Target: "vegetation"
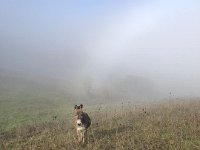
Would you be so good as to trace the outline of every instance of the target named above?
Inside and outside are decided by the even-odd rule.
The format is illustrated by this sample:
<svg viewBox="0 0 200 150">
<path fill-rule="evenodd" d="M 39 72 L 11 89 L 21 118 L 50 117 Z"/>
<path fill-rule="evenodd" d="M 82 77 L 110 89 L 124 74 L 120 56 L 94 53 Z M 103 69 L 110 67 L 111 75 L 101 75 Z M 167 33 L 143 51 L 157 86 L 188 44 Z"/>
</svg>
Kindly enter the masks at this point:
<svg viewBox="0 0 200 150">
<path fill-rule="evenodd" d="M 68 113 L 71 113 L 72 107 L 75 103 L 79 104 L 82 103 L 87 104 L 94 105 L 102 103 L 115 102 L 120 100 L 124 98 L 123 95 L 126 95 L 126 99 L 131 101 L 137 99 L 144 100 L 148 97 L 149 102 L 151 97 L 151 99 L 155 99 L 153 95 L 159 95 L 154 92 L 152 84 L 146 80 L 142 78 L 131 76 L 124 77 L 120 79 L 116 77 L 116 79 L 114 78 L 110 81 L 102 82 L 101 85 L 97 85 L 89 78 L 83 77 L 83 79 L 75 80 L 77 79 L 63 81 L 58 79 L 45 78 L 40 76 L 32 76 L 32 75 L 15 72 L 0 71 L 0 131 L 7 131 L 13 128 L 18 127 L 22 125 L 32 124 L 36 122 L 39 123 L 52 121 L 52 119 L 57 115 L 59 120 L 65 120 Z"/>
<path fill-rule="evenodd" d="M 193 100 L 171 100 L 143 105 L 137 105 L 129 103 L 115 104 L 108 106 L 97 106 L 86 109 L 92 120 L 92 125 L 88 132 L 88 141 L 87 145 L 82 145 L 77 142 L 76 133 L 75 129 L 71 128 L 71 124 L 69 120 L 65 119 L 56 119 L 46 122 L 38 122 L 23 126 L 11 129 L 7 131 L 1 132 L 0 139 L 0 149 L 70 149 L 68 150 L 77 149 L 90 149 L 94 150 L 103 149 L 116 149 L 120 150 L 125 149 L 165 149 L 200 149 L 200 101 L 197 99 Z"/>
</svg>

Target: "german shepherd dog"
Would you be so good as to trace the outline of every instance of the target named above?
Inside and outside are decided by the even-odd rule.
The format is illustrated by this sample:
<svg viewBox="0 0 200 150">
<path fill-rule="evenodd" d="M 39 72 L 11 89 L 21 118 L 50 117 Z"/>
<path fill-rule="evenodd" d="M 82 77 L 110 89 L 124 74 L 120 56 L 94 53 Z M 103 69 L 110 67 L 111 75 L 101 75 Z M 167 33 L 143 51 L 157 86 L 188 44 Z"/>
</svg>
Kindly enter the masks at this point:
<svg viewBox="0 0 200 150">
<path fill-rule="evenodd" d="M 77 131 L 78 141 L 83 143 L 84 145 L 87 141 L 87 129 L 89 128 L 91 124 L 91 120 L 87 113 L 83 112 L 83 105 L 81 104 L 80 106 L 76 105 L 74 106 L 75 114 L 75 126 Z"/>
</svg>

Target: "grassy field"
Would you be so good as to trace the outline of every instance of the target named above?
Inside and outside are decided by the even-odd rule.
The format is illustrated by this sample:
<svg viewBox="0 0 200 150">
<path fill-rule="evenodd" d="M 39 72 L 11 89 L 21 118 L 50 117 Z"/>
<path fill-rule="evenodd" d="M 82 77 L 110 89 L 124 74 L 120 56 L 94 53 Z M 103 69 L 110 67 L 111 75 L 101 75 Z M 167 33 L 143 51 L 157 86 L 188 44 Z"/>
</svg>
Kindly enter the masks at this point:
<svg viewBox="0 0 200 150">
<path fill-rule="evenodd" d="M 161 150 L 174 149 L 180 149 L 191 150 L 200 149 L 200 100 L 194 100 L 169 100 L 169 101 L 153 103 L 144 105 L 137 105 L 130 103 L 114 104 L 110 106 L 97 106 L 88 108 L 87 111 L 90 115 L 92 120 L 92 125 L 88 132 L 88 143 L 84 146 L 77 142 L 76 133 L 75 129 L 71 128 L 71 124 L 69 120 L 65 119 L 59 119 L 43 122 L 37 122 L 8 130 L 0 133 L 0 149 L 67 149 L 71 150 L 76 149 L 89 149 L 93 150 L 106 149 L 116 149 L 120 150 L 125 149 L 150 149 L 154 150 L 157 149 Z"/>
<path fill-rule="evenodd" d="M 7 131 L 13 128 L 19 127 L 25 125 L 41 122 L 51 121 L 53 118 L 53 116 L 59 116 L 58 120 L 59 119 L 63 120 L 66 116 L 66 112 L 72 110 L 69 107 L 70 99 L 67 92 L 55 84 L 52 83 L 45 80 L 36 80 L 17 74 L 4 74 L 0 71 L 0 132 Z"/>
<path fill-rule="evenodd" d="M 53 120 L 54 115 L 55 116 L 60 116 L 56 119 L 62 120 L 66 117 L 66 113 L 70 111 L 71 109 L 69 102 L 64 98 L 62 97 L 56 97 L 58 98 L 53 97 L 37 96 L 25 98 L 25 96 L 20 96 L 22 97 L 17 96 L 19 97 L 14 97 L 2 98 L 1 96 L 0 105 L 0 132 L 5 131 L 7 131 L 13 128 L 19 127 L 23 125 L 32 124 L 36 122 L 38 123 L 41 122 L 45 122 Z"/>
</svg>

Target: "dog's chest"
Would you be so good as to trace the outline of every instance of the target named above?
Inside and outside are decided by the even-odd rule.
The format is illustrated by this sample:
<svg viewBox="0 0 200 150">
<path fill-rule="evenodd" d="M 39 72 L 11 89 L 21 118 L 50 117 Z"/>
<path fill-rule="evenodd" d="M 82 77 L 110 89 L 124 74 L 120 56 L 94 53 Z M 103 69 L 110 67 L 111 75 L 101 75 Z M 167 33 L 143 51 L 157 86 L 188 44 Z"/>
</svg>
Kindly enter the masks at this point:
<svg viewBox="0 0 200 150">
<path fill-rule="evenodd" d="M 82 126 L 78 126 L 77 129 L 77 131 L 85 131 L 86 129 L 86 128 Z"/>
</svg>

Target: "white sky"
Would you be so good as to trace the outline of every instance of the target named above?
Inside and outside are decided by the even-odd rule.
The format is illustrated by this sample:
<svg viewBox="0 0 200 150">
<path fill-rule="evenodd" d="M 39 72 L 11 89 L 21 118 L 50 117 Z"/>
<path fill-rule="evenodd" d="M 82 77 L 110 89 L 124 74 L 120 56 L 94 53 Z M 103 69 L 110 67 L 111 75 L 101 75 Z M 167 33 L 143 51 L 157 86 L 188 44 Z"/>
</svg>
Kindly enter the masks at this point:
<svg viewBox="0 0 200 150">
<path fill-rule="evenodd" d="M 71 2 L 61 1 L 57 2 L 53 1 L 0 1 L 0 68 L 27 72 L 64 78 L 74 74 L 78 75 L 105 76 L 111 73 L 128 74 L 132 74 L 144 76 L 158 82 L 162 86 L 166 85 L 166 87 L 179 90 L 188 91 L 188 95 L 194 94 L 198 95 L 200 88 L 200 6 L 200 2 L 196 0 L 158 1 L 109 1 L 104 0 L 102 1 L 89 1 L 85 2 L 77 1 Z M 183 82 L 185 87 L 181 86 Z"/>
</svg>

